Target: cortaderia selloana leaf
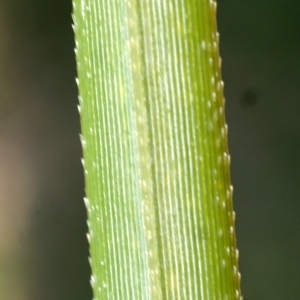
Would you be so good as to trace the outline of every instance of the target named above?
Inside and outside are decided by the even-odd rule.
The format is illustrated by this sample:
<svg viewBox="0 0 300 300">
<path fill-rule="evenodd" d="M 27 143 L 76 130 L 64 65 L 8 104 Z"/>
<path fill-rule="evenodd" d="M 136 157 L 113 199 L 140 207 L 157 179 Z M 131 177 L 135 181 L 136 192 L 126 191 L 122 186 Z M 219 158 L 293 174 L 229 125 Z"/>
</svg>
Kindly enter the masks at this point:
<svg viewBox="0 0 300 300">
<path fill-rule="evenodd" d="M 242 299 L 236 245 L 229 167 L 230 158 L 227 145 L 227 129 L 224 112 L 223 83 L 221 79 L 219 51 L 219 37 L 216 25 L 216 2 L 212 0 L 73 0 L 73 15 L 76 43 L 79 95 L 79 109 L 81 117 L 83 157 L 86 187 L 85 201 L 88 214 L 88 220 L 92 275 L 91 282 L 95 299 L 130 300 L 224 300 Z"/>
</svg>

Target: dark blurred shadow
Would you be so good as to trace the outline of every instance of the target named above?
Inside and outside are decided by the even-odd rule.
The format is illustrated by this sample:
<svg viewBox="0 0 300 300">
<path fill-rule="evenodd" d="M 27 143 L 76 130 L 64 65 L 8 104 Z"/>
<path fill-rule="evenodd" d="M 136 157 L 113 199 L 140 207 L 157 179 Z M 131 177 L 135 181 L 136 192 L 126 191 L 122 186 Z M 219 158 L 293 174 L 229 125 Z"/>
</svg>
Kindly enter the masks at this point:
<svg viewBox="0 0 300 300">
<path fill-rule="evenodd" d="M 74 39 L 71 24 L 71 1 L 11 0 L 7 1 L 1 0 L 1 21 L 5 26 L 0 27 L 0 33 L 6 42 L 0 53 L 0 76 L 1 80 L 0 103 L 0 161 L 1 165 L 0 180 L 1 207 L 0 218 L 6 217 L 2 223 L 0 254 L 0 266 L 5 267 L 0 274 L 0 299 L 31 300 L 74 300 L 93 299 L 89 282 L 90 270 L 88 262 L 88 244 L 86 238 L 86 214 L 83 200 L 84 192 L 83 173 L 80 159 L 82 155 L 79 137 L 80 128 L 79 117 L 77 110 L 77 88 L 75 83 L 76 69 L 74 53 Z"/>
<path fill-rule="evenodd" d="M 293 0 L 288 3 L 284 0 L 268 1 L 258 1 L 220 0 L 218 7 L 218 22 L 221 39 L 221 52 L 223 64 L 223 77 L 225 84 L 226 110 L 229 133 L 229 148 L 232 159 L 231 173 L 234 190 L 234 205 L 236 212 L 237 241 L 240 252 L 240 269 L 242 276 L 242 291 L 245 299 L 266 300 L 298 299 L 300 294 L 300 261 L 299 257 L 300 247 L 300 155 L 300 121 L 299 117 L 300 107 L 300 78 L 299 67 L 300 39 L 298 38 L 300 27 L 300 7 L 298 1 Z"/>
</svg>

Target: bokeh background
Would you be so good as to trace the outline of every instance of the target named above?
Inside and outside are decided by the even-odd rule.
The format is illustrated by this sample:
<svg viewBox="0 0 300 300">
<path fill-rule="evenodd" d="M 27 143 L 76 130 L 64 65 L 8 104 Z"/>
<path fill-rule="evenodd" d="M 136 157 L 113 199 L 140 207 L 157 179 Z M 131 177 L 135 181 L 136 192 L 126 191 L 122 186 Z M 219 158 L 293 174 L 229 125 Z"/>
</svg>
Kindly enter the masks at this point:
<svg viewBox="0 0 300 300">
<path fill-rule="evenodd" d="M 76 68 L 74 53 L 74 40 L 71 25 L 71 0 L 0 0 L 0 300 L 92 300 L 89 280 L 88 247 L 86 237 L 86 213 L 82 198 L 84 194 L 83 173 L 81 165 L 80 124 L 77 108 Z M 284 0 L 264 1 L 218 0 L 218 26 L 221 36 L 222 73 L 225 84 L 226 112 L 229 129 L 229 146 L 232 159 L 231 171 L 234 188 L 234 207 L 237 215 L 236 224 L 242 282 L 242 292 L 246 300 L 291 300 L 300 299 L 300 84 L 300 36 L 300 6 L 297 0 Z"/>
</svg>

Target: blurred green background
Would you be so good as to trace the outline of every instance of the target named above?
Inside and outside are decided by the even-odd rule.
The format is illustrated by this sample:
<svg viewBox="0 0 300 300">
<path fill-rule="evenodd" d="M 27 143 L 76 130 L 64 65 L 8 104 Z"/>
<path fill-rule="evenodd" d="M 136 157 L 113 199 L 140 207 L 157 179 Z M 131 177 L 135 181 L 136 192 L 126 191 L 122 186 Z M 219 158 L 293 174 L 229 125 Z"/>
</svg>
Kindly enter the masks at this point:
<svg viewBox="0 0 300 300">
<path fill-rule="evenodd" d="M 83 201 L 84 189 L 79 136 L 80 126 L 77 104 L 76 71 L 71 14 L 72 6 L 70 0 L 0 0 L 0 300 L 92 300 L 89 280 L 88 247 L 86 237 L 86 215 Z M 300 7 L 295 0 L 258 1 L 220 0 L 218 4 L 218 26 L 221 37 L 222 74 L 225 85 L 226 111 L 229 128 L 229 146 L 232 159 L 231 171 L 234 188 L 234 205 L 237 216 L 236 222 L 243 296 L 247 299 L 300 300 L 300 117 L 299 55 L 300 51 Z"/>
</svg>

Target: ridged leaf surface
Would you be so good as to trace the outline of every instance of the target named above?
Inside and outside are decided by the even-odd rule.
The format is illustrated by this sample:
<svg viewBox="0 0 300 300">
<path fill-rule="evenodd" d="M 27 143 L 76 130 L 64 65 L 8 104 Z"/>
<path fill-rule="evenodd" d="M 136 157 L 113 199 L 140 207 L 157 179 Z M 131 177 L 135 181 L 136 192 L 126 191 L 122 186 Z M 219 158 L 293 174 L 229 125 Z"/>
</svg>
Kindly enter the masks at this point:
<svg viewBox="0 0 300 300">
<path fill-rule="evenodd" d="M 87 196 L 85 200 L 88 213 L 92 274 L 91 280 L 95 299 L 141 300 L 145 299 L 212 300 L 241 299 L 235 241 L 234 218 L 229 170 L 229 157 L 227 147 L 227 131 L 224 115 L 223 85 L 220 72 L 219 41 L 216 25 L 216 2 L 207 0 L 74 0 L 74 22 L 78 68 L 84 164 Z"/>
</svg>

